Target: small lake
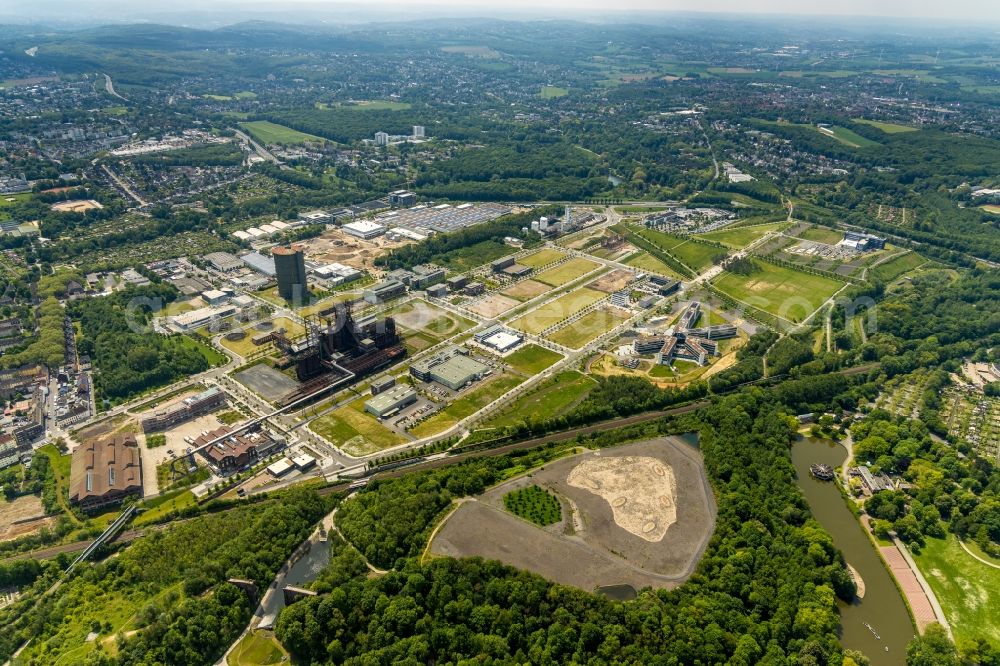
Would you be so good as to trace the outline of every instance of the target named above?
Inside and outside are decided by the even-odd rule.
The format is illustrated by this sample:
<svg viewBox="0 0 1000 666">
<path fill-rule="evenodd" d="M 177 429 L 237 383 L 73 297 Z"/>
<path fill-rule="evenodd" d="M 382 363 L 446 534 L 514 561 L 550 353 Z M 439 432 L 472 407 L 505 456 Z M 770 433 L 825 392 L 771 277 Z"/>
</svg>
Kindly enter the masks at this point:
<svg viewBox="0 0 1000 666">
<path fill-rule="evenodd" d="M 850 604 L 839 602 L 841 617 L 841 642 L 845 648 L 859 650 L 869 657 L 873 666 L 900 666 L 905 664 L 905 649 L 916 632 L 905 604 L 894 582 L 864 530 L 846 503 L 835 482 L 821 482 L 810 475 L 809 466 L 813 463 L 825 463 L 835 468 L 844 464 L 847 456 L 846 448 L 830 441 L 801 438 L 792 445 L 791 457 L 798 476 L 798 482 L 816 519 L 832 536 L 834 543 L 843 553 L 845 560 L 859 573 L 865 584 L 865 597 Z M 866 627 L 869 623 L 879 637 Z"/>
</svg>

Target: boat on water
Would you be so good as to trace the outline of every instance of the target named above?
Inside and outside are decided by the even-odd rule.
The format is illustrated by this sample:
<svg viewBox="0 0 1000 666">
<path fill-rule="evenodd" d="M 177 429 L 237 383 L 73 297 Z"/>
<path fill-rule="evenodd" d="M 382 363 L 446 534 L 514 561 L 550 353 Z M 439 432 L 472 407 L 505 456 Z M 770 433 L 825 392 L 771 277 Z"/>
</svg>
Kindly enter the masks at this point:
<svg viewBox="0 0 1000 666">
<path fill-rule="evenodd" d="M 874 628 L 868 622 L 864 622 L 864 626 L 874 635 L 876 639 L 881 640 L 880 636 Z"/>
<path fill-rule="evenodd" d="M 834 479 L 835 475 L 834 469 L 830 465 L 818 463 L 810 464 L 810 472 L 812 476 L 820 480 L 829 481 Z"/>
</svg>

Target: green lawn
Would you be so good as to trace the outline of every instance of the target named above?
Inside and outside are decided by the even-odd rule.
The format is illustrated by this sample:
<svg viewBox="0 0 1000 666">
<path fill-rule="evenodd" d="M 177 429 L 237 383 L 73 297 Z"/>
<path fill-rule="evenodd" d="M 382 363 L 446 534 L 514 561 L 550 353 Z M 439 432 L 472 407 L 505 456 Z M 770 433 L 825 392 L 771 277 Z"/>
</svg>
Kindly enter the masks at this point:
<svg viewBox="0 0 1000 666">
<path fill-rule="evenodd" d="M 732 248 L 743 248 L 771 232 L 787 228 L 791 225 L 786 222 L 771 223 L 717 231 L 699 235 L 698 237 L 717 242 Z"/>
<path fill-rule="evenodd" d="M 828 277 L 810 274 L 756 259 L 759 270 L 748 277 L 724 271 L 712 284 L 724 293 L 741 302 L 794 323 L 800 322 L 813 312 L 842 287 L 843 283 Z"/>
<path fill-rule="evenodd" d="M 680 280 L 684 279 L 679 274 L 657 258 L 645 251 L 641 251 L 632 255 L 624 261 L 625 264 L 641 270 L 668 276 Z"/>
<path fill-rule="evenodd" d="M 504 359 L 514 370 L 529 375 L 538 374 L 558 361 L 561 357 L 558 353 L 533 344 L 528 344 L 515 351 Z"/>
<path fill-rule="evenodd" d="M 920 553 L 914 553 L 914 557 L 921 571 L 937 597 L 958 640 L 984 638 L 996 645 L 1000 645 L 1000 615 L 997 611 L 1000 606 L 1000 569 L 993 568 L 979 562 L 965 552 L 954 535 L 949 534 L 945 539 L 928 539 Z"/>
<path fill-rule="evenodd" d="M 577 257 L 544 271 L 533 277 L 534 280 L 554 287 L 558 287 L 568 283 L 590 272 L 600 265 L 589 260 Z"/>
<path fill-rule="evenodd" d="M 809 226 L 797 236 L 802 239 L 827 244 L 835 244 L 840 242 L 844 237 L 844 233 L 835 230 L 820 226 Z"/>
<path fill-rule="evenodd" d="M 889 282 L 911 271 L 928 261 L 922 256 L 910 251 L 869 269 L 868 277 L 880 280 L 884 282 Z"/>
<path fill-rule="evenodd" d="M 443 431 L 454 425 L 459 421 L 475 413 L 515 387 L 523 381 L 523 377 L 503 374 L 485 380 L 471 390 L 449 404 L 444 408 L 410 430 L 411 434 L 417 437 L 429 436 Z"/>
<path fill-rule="evenodd" d="M 663 249 L 668 254 L 672 255 L 691 268 L 699 272 L 710 266 L 714 257 L 726 253 L 724 249 L 701 243 L 689 238 L 649 229 L 642 229 L 637 232 L 642 237 Z"/>
<path fill-rule="evenodd" d="M 569 91 L 567 88 L 547 85 L 540 88 L 539 96 L 544 99 L 558 98 L 567 95 Z"/>
<path fill-rule="evenodd" d="M 215 367 L 226 364 L 229 359 L 225 355 L 209 345 L 201 343 L 191 336 L 185 335 L 170 338 L 176 341 L 177 346 L 187 349 L 193 349 L 202 355 L 211 367 Z"/>
<path fill-rule="evenodd" d="M 288 657 L 271 633 L 266 631 L 253 631 L 245 636 L 228 656 L 227 661 L 228 666 L 271 666 L 288 662 Z"/>
<path fill-rule="evenodd" d="M 325 141 L 321 137 L 297 131 L 288 127 L 267 121 L 240 122 L 241 127 L 247 131 L 258 141 L 264 144 L 298 144 L 310 141 Z"/>
<path fill-rule="evenodd" d="M 549 248 L 543 248 L 543 249 L 525 257 L 518 259 L 517 263 L 530 267 L 534 269 L 554 262 L 566 256 L 565 253 Z"/>
<path fill-rule="evenodd" d="M 315 104 L 318 109 L 325 110 L 333 108 L 348 110 L 366 111 L 383 110 L 397 111 L 410 109 L 412 104 L 405 102 L 382 100 L 358 100 L 354 101 L 340 102 L 332 104 L 319 103 Z"/>
<path fill-rule="evenodd" d="M 855 148 L 860 148 L 881 145 L 876 142 L 871 140 L 856 133 L 849 129 L 840 126 L 832 125 L 826 128 L 816 128 L 821 134 L 828 136 L 847 146 Z"/>
<path fill-rule="evenodd" d="M 615 327 L 626 318 L 612 310 L 597 309 L 586 314 L 576 321 L 560 329 L 548 336 L 548 340 L 572 349 L 578 349 Z"/>
<path fill-rule="evenodd" d="M 574 370 L 560 373 L 530 393 L 521 397 L 503 412 L 487 422 L 487 426 L 500 426 L 521 421 L 542 420 L 563 414 L 585 397 L 596 385 L 596 381 L 590 377 Z"/>
<path fill-rule="evenodd" d="M 853 118 L 854 122 L 875 127 L 886 133 L 891 134 L 917 131 L 919 129 L 911 126 L 872 120 L 861 118 Z"/>
<path fill-rule="evenodd" d="M 510 512 L 524 519 L 541 526 L 545 526 L 557 523 L 561 518 L 561 505 L 557 498 L 550 492 L 535 485 L 508 492 L 503 499 L 505 508 Z"/>
<path fill-rule="evenodd" d="M 536 334 L 580 311 L 590 305 L 607 297 L 606 293 L 585 287 L 584 287 L 570 292 L 516 319 L 509 324 L 513 327 L 531 334 Z"/>
<path fill-rule="evenodd" d="M 355 456 L 371 454 L 403 443 L 407 440 L 397 433 L 385 427 L 372 415 L 364 411 L 364 399 L 359 399 L 328 414 L 312 422 L 309 427 L 314 432 L 324 437 L 349 454 Z"/>
</svg>

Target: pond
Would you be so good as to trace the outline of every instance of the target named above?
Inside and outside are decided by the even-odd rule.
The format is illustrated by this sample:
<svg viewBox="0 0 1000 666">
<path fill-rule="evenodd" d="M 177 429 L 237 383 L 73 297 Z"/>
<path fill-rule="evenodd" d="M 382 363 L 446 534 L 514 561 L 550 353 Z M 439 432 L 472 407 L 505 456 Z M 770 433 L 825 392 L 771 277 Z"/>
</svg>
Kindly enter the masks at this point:
<svg viewBox="0 0 1000 666">
<path fill-rule="evenodd" d="M 791 455 L 800 486 L 815 518 L 832 536 L 834 543 L 843 553 L 846 561 L 859 573 L 865 584 L 865 597 L 850 604 L 840 602 L 841 624 L 841 642 L 845 648 L 860 650 L 868 656 L 874 666 L 895 666 L 905 664 L 905 650 L 915 631 L 907 608 L 894 582 L 869 538 L 842 496 L 836 483 L 820 481 L 810 476 L 809 467 L 811 463 L 825 463 L 835 468 L 846 463 L 847 452 L 841 445 L 825 440 L 800 438 L 792 447 Z"/>
</svg>

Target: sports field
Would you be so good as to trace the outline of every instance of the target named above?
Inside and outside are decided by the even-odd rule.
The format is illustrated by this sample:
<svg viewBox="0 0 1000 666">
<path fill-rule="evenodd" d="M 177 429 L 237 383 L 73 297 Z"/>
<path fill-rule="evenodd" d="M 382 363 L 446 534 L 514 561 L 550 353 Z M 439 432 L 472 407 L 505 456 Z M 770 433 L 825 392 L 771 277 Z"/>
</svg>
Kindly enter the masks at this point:
<svg viewBox="0 0 1000 666">
<path fill-rule="evenodd" d="M 308 427 L 315 433 L 327 439 L 350 455 L 355 456 L 367 455 L 406 442 L 405 438 L 397 433 L 385 427 L 372 415 L 364 412 L 364 400 L 359 399 L 328 414 L 312 422 Z"/>
<path fill-rule="evenodd" d="M 558 353 L 533 344 L 529 344 L 521 347 L 504 359 L 514 370 L 529 375 L 538 374 L 558 361 L 561 357 Z"/>
<path fill-rule="evenodd" d="M 641 251 L 634 254 L 624 261 L 626 265 L 634 267 L 641 270 L 672 277 L 679 280 L 684 279 L 679 274 L 657 258 L 645 251 Z"/>
<path fill-rule="evenodd" d="M 860 118 L 853 118 L 854 122 L 875 127 L 889 134 L 901 133 L 918 131 L 918 128 L 906 125 L 871 120 Z"/>
<path fill-rule="evenodd" d="M 577 257 L 556 266 L 540 273 L 532 278 L 536 281 L 544 283 L 554 287 L 558 287 L 568 283 L 588 273 L 597 268 L 599 264 L 589 260 Z"/>
<path fill-rule="evenodd" d="M 948 534 L 945 539 L 928 538 L 923 549 L 913 555 L 921 571 L 937 597 L 951 626 L 957 640 L 984 638 L 995 644 L 1000 644 L 1000 615 L 996 612 L 1000 605 L 1000 568 L 994 568 L 975 559 L 964 550 L 954 535 Z M 975 544 L 968 544 L 969 548 L 975 548 Z M 987 559 L 984 555 L 980 554 L 980 558 Z"/>
<path fill-rule="evenodd" d="M 1000 215 L 1000 205 L 992 205 L 988 204 L 979 207 L 980 209 L 992 214 L 996 215 Z"/>
<path fill-rule="evenodd" d="M 758 271 L 748 276 L 724 272 L 712 282 L 714 286 L 732 298 L 793 323 L 798 323 L 811 314 L 843 286 L 842 282 L 823 276 L 811 274 L 757 260 Z"/>
<path fill-rule="evenodd" d="M 298 144 L 310 141 L 325 141 L 320 137 L 300 132 L 285 126 L 265 121 L 241 122 L 241 127 L 247 131 L 258 141 L 264 144 Z"/>
<path fill-rule="evenodd" d="M 572 349 L 578 349 L 610 330 L 623 321 L 626 317 L 618 311 L 600 308 L 583 316 L 578 320 L 547 336 L 551 341 Z"/>
<path fill-rule="evenodd" d="M 717 242 L 732 248 L 743 248 L 771 232 L 787 228 L 790 223 L 784 222 L 769 224 L 764 224 L 718 231 L 699 235 L 698 237 Z"/>
<path fill-rule="evenodd" d="M 531 334 L 537 334 L 580 311 L 590 305 L 607 297 L 605 293 L 584 287 L 566 294 L 516 319 L 509 324 L 513 327 Z"/>
<path fill-rule="evenodd" d="M 554 262 L 566 256 L 563 252 L 548 247 L 531 254 L 517 260 L 517 263 L 536 269 Z"/>
</svg>

